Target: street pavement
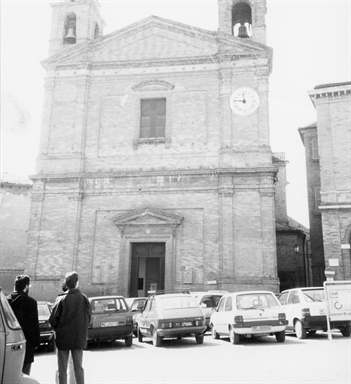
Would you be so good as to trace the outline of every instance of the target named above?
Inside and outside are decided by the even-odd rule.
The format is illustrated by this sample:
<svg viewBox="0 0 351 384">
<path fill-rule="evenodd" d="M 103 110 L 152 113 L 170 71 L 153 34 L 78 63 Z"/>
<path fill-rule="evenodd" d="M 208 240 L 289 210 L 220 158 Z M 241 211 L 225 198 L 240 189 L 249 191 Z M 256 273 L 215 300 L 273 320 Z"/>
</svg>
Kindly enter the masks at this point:
<svg viewBox="0 0 351 384">
<path fill-rule="evenodd" d="M 228 339 L 215 340 L 207 332 L 203 345 L 197 345 L 194 338 L 187 338 L 180 340 L 164 340 L 161 347 L 155 348 L 150 341 L 139 343 L 135 337 L 131 348 L 125 347 L 123 341 L 90 345 L 84 353 L 83 362 L 85 373 L 85 384 L 135 383 L 145 384 L 158 383 L 212 383 L 270 383 L 302 384 L 306 383 L 351 384 L 351 337 L 345 338 L 338 332 L 333 332 L 332 342 L 328 338 L 327 333 L 318 332 L 304 340 L 299 340 L 293 335 L 287 335 L 285 343 L 277 343 L 274 336 L 254 339 L 245 339 L 241 344 L 232 345 Z M 49 353 L 42 346 L 36 353 L 31 374 L 42 384 L 54 384 L 57 364 L 55 352 Z"/>
</svg>

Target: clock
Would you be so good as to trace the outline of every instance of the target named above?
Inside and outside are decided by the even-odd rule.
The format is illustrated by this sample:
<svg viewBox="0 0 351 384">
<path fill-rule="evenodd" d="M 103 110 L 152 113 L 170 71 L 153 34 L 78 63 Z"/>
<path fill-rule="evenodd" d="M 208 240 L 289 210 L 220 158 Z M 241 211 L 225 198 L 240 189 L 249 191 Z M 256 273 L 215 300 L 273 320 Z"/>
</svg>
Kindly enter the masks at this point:
<svg viewBox="0 0 351 384">
<path fill-rule="evenodd" d="M 230 106 L 233 112 L 237 114 L 242 116 L 246 116 L 250 115 L 256 111 L 259 105 L 259 97 L 257 93 L 254 89 L 247 87 L 241 87 L 233 92 L 230 98 Z"/>
</svg>

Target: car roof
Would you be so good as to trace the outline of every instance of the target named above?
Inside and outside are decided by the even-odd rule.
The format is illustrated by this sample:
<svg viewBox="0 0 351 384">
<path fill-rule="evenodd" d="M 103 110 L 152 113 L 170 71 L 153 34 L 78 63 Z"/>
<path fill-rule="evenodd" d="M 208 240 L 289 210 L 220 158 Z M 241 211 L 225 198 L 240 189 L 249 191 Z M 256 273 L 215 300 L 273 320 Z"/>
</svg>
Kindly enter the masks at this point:
<svg viewBox="0 0 351 384">
<path fill-rule="evenodd" d="M 227 291 L 199 291 L 197 292 L 191 292 L 189 293 L 193 296 L 216 296 L 214 295 L 218 296 L 218 295 L 222 296 L 228 293 Z"/>
<path fill-rule="evenodd" d="M 117 299 L 115 298 L 121 299 L 119 298 L 126 299 L 122 296 L 118 295 L 112 295 L 110 296 L 99 296 L 89 297 L 88 299 L 89 301 L 99 299 L 99 300 L 104 299 Z"/>
<path fill-rule="evenodd" d="M 299 287 L 297 288 L 292 288 L 282 291 L 281 294 L 285 292 L 289 292 L 294 290 L 295 292 L 295 290 L 299 291 L 306 290 L 324 290 L 324 287 Z"/>
<path fill-rule="evenodd" d="M 164 298 L 181 297 L 185 297 L 183 296 L 190 297 L 194 297 L 191 294 L 187 293 L 183 293 L 179 292 L 181 293 L 173 293 L 165 294 L 161 294 L 149 295 L 157 298 Z"/>
<path fill-rule="evenodd" d="M 256 290 L 254 291 L 242 291 L 230 293 L 223 295 L 226 296 L 230 296 L 246 294 L 262 294 L 266 293 L 275 295 L 274 294 L 272 291 L 260 290 Z"/>
<path fill-rule="evenodd" d="M 148 298 L 146 297 L 129 297 L 127 298 L 124 299 L 131 301 L 129 300 L 144 300 Z"/>
</svg>

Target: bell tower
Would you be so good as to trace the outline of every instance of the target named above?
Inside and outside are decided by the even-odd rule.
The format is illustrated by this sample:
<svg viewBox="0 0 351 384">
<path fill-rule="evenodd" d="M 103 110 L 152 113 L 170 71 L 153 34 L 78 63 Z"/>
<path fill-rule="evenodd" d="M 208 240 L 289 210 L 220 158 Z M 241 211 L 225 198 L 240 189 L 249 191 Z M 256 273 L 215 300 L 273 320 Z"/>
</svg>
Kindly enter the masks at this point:
<svg viewBox="0 0 351 384">
<path fill-rule="evenodd" d="M 266 44 L 266 27 L 265 23 L 266 5 L 266 0 L 218 0 L 219 24 L 219 31 L 237 37 L 247 39 L 251 39 L 256 42 Z"/>
<path fill-rule="evenodd" d="M 100 5 L 98 0 L 64 0 L 60 2 L 51 3 L 52 9 L 52 16 L 51 35 L 49 47 L 49 57 L 73 45 L 91 41 L 99 37 L 102 33 L 105 23 L 100 14 Z"/>
</svg>

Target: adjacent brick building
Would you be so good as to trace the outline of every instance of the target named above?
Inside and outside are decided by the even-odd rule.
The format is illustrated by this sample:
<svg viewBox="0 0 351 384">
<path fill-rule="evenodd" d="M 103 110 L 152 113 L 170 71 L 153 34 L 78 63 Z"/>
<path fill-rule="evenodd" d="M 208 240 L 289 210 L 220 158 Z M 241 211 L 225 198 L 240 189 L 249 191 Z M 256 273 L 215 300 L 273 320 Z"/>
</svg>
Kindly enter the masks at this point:
<svg viewBox="0 0 351 384">
<path fill-rule="evenodd" d="M 319 208 L 321 201 L 320 193 L 321 189 L 320 172 L 317 129 L 317 123 L 313 123 L 305 127 L 299 128 L 299 133 L 302 141 L 305 147 L 306 175 L 307 177 L 307 190 L 309 213 L 310 230 L 311 250 L 312 274 L 312 285 L 317 286 L 321 286 L 325 278 L 324 274 L 325 266 L 323 240 L 322 222 L 321 213 Z"/>
<path fill-rule="evenodd" d="M 118 292 L 126 296 L 145 295 L 149 289 L 245 289 L 260 288 L 278 291 L 274 198 L 277 166 L 273 164 L 269 135 L 268 110 L 268 80 L 272 66 L 272 49 L 266 46 L 265 17 L 267 1 L 253 0 L 249 3 L 229 0 L 218 0 L 220 30 L 213 32 L 154 16 L 149 17 L 102 37 L 103 24 L 97 0 L 77 0 L 54 3 L 49 58 L 42 63 L 46 70 L 44 107 L 40 149 L 33 186 L 26 271 L 34 278 L 32 292 L 38 297 L 55 296 L 60 285 L 57 281 L 69 270 L 75 269 L 79 273 L 83 290 L 89 294 Z"/>
<path fill-rule="evenodd" d="M 309 229 L 288 216 L 287 211 L 287 201 L 286 186 L 288 185 L 286 167 L 288 162 L 285 158 L 285 153 L 273 153 L 273 164 L 277 165 L 279 170 L 276 186 L 275 204 L 276 220 L 276 235 L 277 257 L 277 268 L 280 285 L 280 291 L 296 287 L 301 287 L 310 286 L 312 281 L 311 270 L 311 255 Z"/>
<path fill-rule="evenodd" d="M 351 255 L 350 251 L 351 235 L 351 140 L 351 82 L 335 84 L 327 84 L 316 86 L 309 94 L 317 113 L 317 123 L 310 126 L 299 129 L 306 151 L 307 181 L 308 186 L 312 252 L 315 263 L 314 274 L 314 283 L 319 285 L 326 277 L 321 277 L 321 270 L 325 267 L 331 267 L 335 269 L 335 280 L 351 280 Z"/>
<path fill-rule="evenodd" d="M 14 282 L 16 275 L 23 273 L 25 263 L 28 227 L 29 223 L 30 199 L 32 186 L 32 182 L 28 179 L 24 177 L 20 177 L 2 172 L 0 179 L 0 285 L 6 293 L 12 292 L 14 286 Z"/>
</svg>

